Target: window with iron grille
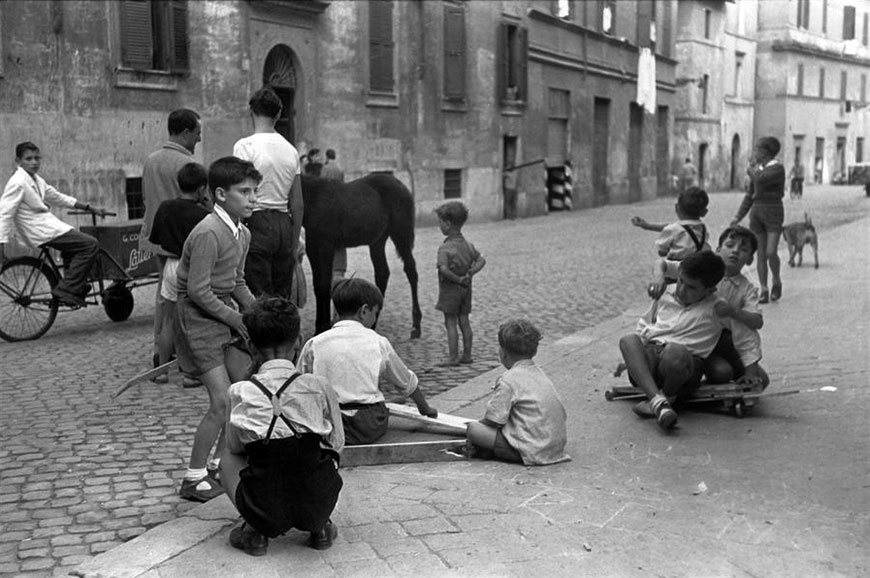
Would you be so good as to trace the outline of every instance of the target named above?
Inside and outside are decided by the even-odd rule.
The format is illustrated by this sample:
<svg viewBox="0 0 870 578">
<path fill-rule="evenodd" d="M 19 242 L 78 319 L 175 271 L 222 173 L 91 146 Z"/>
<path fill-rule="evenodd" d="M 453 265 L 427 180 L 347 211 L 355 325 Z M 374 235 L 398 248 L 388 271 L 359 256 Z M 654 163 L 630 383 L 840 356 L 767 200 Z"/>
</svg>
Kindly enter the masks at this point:
<svg viewBox="0 0 870 578">
<path fill-rule="evenodd" d="M 462 198 L 462 169 L 444 169 L 444 199 Z"/>
<path fill-rule="evenodd" d="M 369 3 L 369 39 L 370 91 L 377 92 L 393 93 L 395 88 L 394 71 L 394 51 L 395 45 L 393 35 L 393 0 L 374 0 Z"/>
<path fill-rule="evenodd" d="M 444 54 L 443 75 L 444 79 L 443 90 L 443 96 L 448 99 L 464 99 L 466 95 L 466 59 L 465 8 L 461 6 L 444 6 Z"/>
<path fill-rule="evenodd" d="M 143 218 L 145 211 L 142 189 L 142 177 L 126 178 L 125 194 L 127 206 L 127 219 L 136 219 Z"/>
<path fill-rule="evenodd" d="M 187 0 L 122 0 L 120 6 L 121 65 L 135 70 L 152 71 L 163 71 L 181 74 L 189 72 L 188 6 Z"/>
</svg>

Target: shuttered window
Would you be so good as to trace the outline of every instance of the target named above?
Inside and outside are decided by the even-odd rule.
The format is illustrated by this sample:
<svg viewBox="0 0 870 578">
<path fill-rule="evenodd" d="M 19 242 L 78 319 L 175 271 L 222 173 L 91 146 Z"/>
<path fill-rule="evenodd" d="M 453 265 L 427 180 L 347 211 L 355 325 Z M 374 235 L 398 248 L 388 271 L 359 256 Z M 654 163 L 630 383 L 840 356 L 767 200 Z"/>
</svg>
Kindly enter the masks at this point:
<svg viewBox="0 0 870 578">
<path fill-rule="evenodd" d="M 189 52 L 187 0 L 122 0 L 120 9 L 121 27 L 121 59 L 124 66 L 137 70 L 154 70 L 181 73 L 189 73 Z"/>
<path fill-rule="evenodd" d="M 454 6 L 445 6 L 444 11 L 444 83 L 443 90 L 445 99 L 463 99 L 466 95 L 465 77 L 466 73 L 466 47 L 465 24 L 465 8 Z"/>
<path fill-rule="evenodd" d="M 850 40 L 855 38 L 856 14 L 856 10 L 854 6 L 844 6 L 843 29 L 843 40 Z"/>
<path fill-rule="evenodd" d="M 393 66 L 394 52 L 393 29 L 393 2 L 389 0 L 377 0 L 369 3 L 369 32 L 370 90 L 376 92 L 385 92 L 390 93 L 394 92 L 394 70 Z"/>
<path fill-rule="evenodd" d="M 511 23 L 501 23 L 498 38 L 498 72 L 497 85 L 498 97 L 501 101 L 514 102 L 526 102 L 528 97 L 527 89 L 528 39 L 528 30 Z"/>
</svg>

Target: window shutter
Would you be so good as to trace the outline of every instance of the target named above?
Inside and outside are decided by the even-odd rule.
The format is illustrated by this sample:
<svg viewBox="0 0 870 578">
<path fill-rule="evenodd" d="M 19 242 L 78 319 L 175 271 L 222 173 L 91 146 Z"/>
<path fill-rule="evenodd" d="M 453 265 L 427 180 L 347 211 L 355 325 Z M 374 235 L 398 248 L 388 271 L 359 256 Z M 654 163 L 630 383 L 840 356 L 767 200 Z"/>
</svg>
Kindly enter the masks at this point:
<svg viewBox="0 0 870 578">
<path fill-rule="evenodd" d="M 370 90 L 392 92 L 394 88 L 392 18 L 392 2 L 382 0 L 369 3 L 370 67 Z"/>
<path fill-rule="evenodd" d="M 450 98 L 465 98 L 465 48 L 466 44 L 465 33 L 465 13 L 463 9 L 458 7 L 445 7 L 444 20 L 444 44 L 445 48 L 444 61 L 444 96 Z"/>
<path fill-rule="evenodd" d="M 137 70 L 149 70 L 153 68 L 153 59 L 154 49 L 152 41 L 152 12 L 150 0 L 123 0 L 121 7 L 121 57 L 124 65 Z"/>
<path fill-rule="evenodd" d="M 506 98 L 506 90 L 509 73 L 507 69 L 509 61 L 507 54 L 509 44 L 508 39 L 509 29 L 507 23 L 500 23 L 498 28 L 497 41 L 496 69 L 496 82 L 497 100 L 501 101 Z"/>
<path fill-rule="evenodd" d="M 189 62 L 188 8 L 187 4 L 187 0 L 172 0 L 171 8 L 170 29 L 172 50 L 171 67 L 172 72 L 181 73 L 188 73 L 190 69 Z"/>
<path fill-rule="evenodd" d="M 855 38 L 855 24 L 856 10 L 854 6 L 844 6 L 843 31 L 843 40 L 850 40 Z"/>
<path fill-rule="evenodd" d="M 528 102 L 528 30 L 525 28 L 518 28 L 518 44 L 517 65 L 518 85 L 519 91 L 518 100 L 524 101 Z"/>
</svg>

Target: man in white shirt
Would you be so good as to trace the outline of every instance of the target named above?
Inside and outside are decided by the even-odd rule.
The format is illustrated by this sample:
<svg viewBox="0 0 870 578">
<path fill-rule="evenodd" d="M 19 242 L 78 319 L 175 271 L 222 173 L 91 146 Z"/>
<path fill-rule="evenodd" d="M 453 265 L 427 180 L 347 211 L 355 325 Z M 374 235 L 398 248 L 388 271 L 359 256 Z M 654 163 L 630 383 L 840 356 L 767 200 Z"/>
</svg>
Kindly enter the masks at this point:
<svg viewBox="0 0 870 578">
<path fill-rule="evenodd" d="M 296 248 L 301 230 L 303 213 L 299 155 L 295 147 L 276 131 L 274 126 L 281 113 L 282 105 L 276 93 L 271 88 L 263 88 L 254 93 L 249 103 L 255 133 L 237 141 L 233 149 L 233 156 L 252 162 L 264 178 L 256 192 L 254 213 L 245 223 L 251 232 L 251 243 L 245 266 L 245 281 L 256 297 L 265 294 L 290 298 Z"/>
<path fill-rule="evenodd" d="M 66 265 L 64 276 L 52 290 L 52 295 L 59 301 L 67 305 L 83 306 L 88 290 L 88 275 L 98 255 L 98 242 L 92 237 L 80 232 L 50 212 L 49 202 L 58 206 L 90 211 L 105 217 L 106 211 L 78 201 L 73 197 L 61 193 L 36 174 L 41 166 L 40 149 L 31 142 L 21 142 L 16 147 L 16 162 L 19 167 L 6 184 L 0 203 L 0 267 L 6 261 L 6 245 L 15 237 L 29 247 L 50 247 L 60 251 Z"/>
</svg>

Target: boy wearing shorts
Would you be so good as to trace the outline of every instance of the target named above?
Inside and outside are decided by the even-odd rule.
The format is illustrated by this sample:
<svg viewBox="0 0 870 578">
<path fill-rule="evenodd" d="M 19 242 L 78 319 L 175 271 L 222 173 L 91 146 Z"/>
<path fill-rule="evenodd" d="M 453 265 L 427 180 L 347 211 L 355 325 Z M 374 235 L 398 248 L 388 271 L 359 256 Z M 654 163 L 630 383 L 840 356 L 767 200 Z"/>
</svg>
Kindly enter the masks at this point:
<svg viewBox="0 0 870 578">
<path fill-rule="evenodd" d="M 372 444 L 387 432 L 389 415 L 379 383 L 382 378 L 412 399 L 421 415 L 437 418 L 437 411 L 429 405 L 418 385 L 418 378 L 398 356 L 388 339 L 373 330 L 383 303 L 383 295 L 374 284 L 360 278 L 349 278 L 337 282 L 332 289 L 333 304 L 339 317 L 331 329 L 313 337 L 304 345 L 299 357 L 299 365 L 302 371 L 324 377 L 336 393 L 340 404 L 346 445 Z"/>
<path fill-rule="evenodd" d="M 163 279 L 160 285 L 160 293 L 164 300 L 164 304 L 161 310 L 163 317 L 158 343 L 159 365 L 169 362 L 174 352 L 175 315 L 177 298 L 177 269 L 185 241 L 192 230 L 210 212 L 201 205 L 202 198 L 207 194 L 208 177 L 205 168 L 197 163 L 188 163 L 180 169 L 177 178 L 180 191 L 179 198 L 163 201 L 158 208 L 153 221 L 149 241 L 159 246 L 168 254 L 163 267 Z M 162 380 L 155 379 L 155 381 L 166 381 L 165 373 Z"/>
<path fill-rule="evenodd" d="M 247 340 L 248 334 L 236 305 L 246 310 L 255 300 L 244 281 L 244 264 L 250 241 L 250 233 L 242 223 L 243 219 L 250 216 L 254 203 L 254 192 L 261 178 L 252 163 L 233 157 L 222 157 L 210 166 L 208 174 L 209 189 L 215 201 L 214 210 L 194 227 L 184 244 L 177 272 L 178 296 L 176 315 L 176 347 L 180 370 L 198 376 L 206 388 L 209 398 L 209 408 L 196 430 L 188 468 L 181 486 L 180 495 L 189 500 L 207 501 L 223 492 L 221 486 L 206 469 L 209 452 L 214 444 L 219 440 L 217 455 L 221 453 L 224 437 L 220 435 L 227 416 L 227 390 L 231 383 L 225 362 L 225 347 L 237 336 Z"/>
<path fill-rule="evenodd" d="M 325 379 L 309 374 L 301 374 L 292 362 L 299 344 L 300 317 L 297 308 L 289 300 L 279 297 L 262 297 L 242 316 L 252 344 L 263 362 L 256 374 L 231 386 L 228 393 L 230 412 L 227 427 L 227 442 L 221 465 L 221 478 L 228 496 L 243 518 L 242 523 L 231 531 L 229 539 L 232 546 L 254 556 L 265 555 L 269 540 L 293 528 L 310 532 L 308 546 L 320 550 L 329 549 L 338 532 L 330 517 L 335 507 L 343 483 L 338 471 L 339 455 L 345 445 L 339 407 L 335 392 Z"/>
<path fill-rule="evenodd" d="M 689 397 L 700 384 L 706 359 L 716 347 L 723 329 L 723 322 L 714 311 L 716 287 L 723 277 L 725 266 L 721 258 L 709 250 L 687 256 L 679 265 L 677 282 L 675 288 L 660 295 L 638 322 L 635 333 L 620 338 L 619 345 L 630 380 L 646 394 L 649 401 L 639 403 L 633 410 L 642 417 L 655 417 L 662 430 L 669 430 L 676 424 L 678 416 L 671 406 L 674 402 Z M 653 293 L 653 283 L 648 290 Z"/>
<path fill-rule="evenodd" d="M 533 360 L 542 334 L 527 320 L 512 320 L 500 326 L 498 333 L 501 362 L 508 371 L 497 379 L 494 394 L 487 404 L 485 415 L 479 422 L 470 422 L 466 431 L 471 457 L 490 458 L 529 465 L 547 465 L 571 460 L 564 450 L 567 442 L 566 413 L 553 384 Z"/>
<path fill-rule="evenodd" d="M 441 365 L 456 366 L 461 363 L 468 364 L 473 362 L 472 351 L 473 333 L 469 321 L 472 299 L 472 277 L 484 267 L 486 262 L 473 245 L 466 240 L 462 234 L 462 228 L 468 217 L 468 210 L 461 202 L 451 201 L 438 207 L 435 211 L 439 219 L 440 230 L 446 237 L 437 254 L 437 265 L 439 284 L 439 291 L 436 309 L 443 311 L 448 340 L 448 359 Z M 459 330 L 463 339 L 463 353 L 460 358 L 458 351 Z"/>
</svg>

